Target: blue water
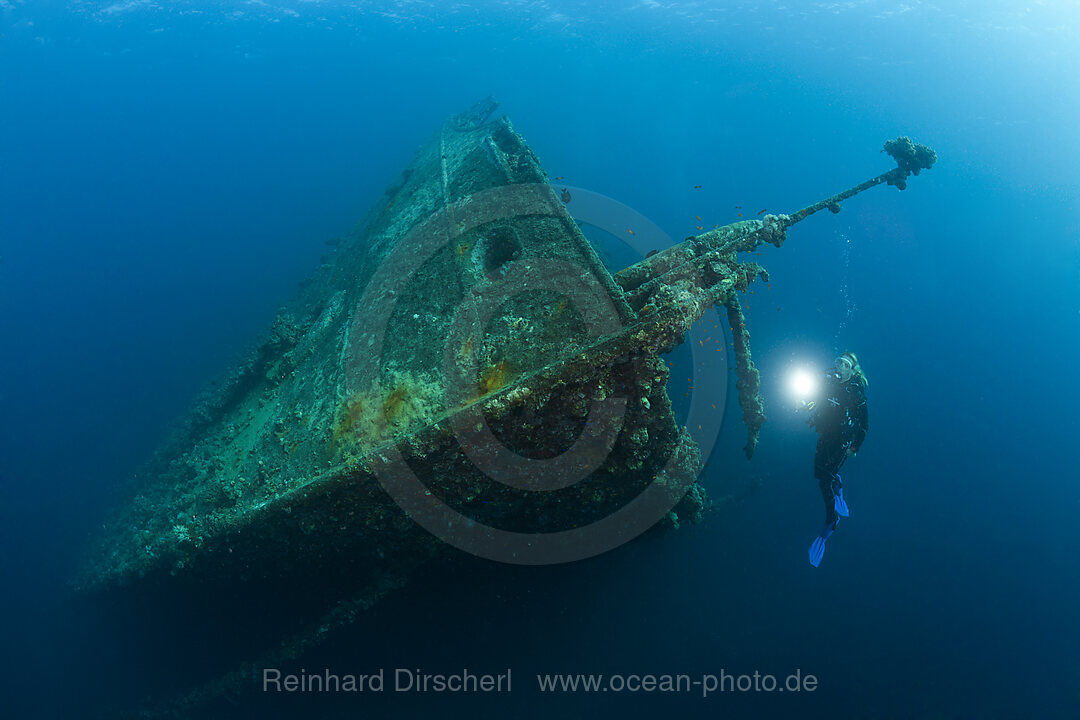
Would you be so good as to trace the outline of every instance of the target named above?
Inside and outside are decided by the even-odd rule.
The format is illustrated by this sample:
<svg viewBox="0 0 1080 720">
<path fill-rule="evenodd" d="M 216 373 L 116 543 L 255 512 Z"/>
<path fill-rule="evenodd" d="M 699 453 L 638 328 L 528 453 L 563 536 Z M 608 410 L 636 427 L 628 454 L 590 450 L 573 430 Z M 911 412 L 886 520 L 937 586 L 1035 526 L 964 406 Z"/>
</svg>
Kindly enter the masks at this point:
<svg viewBox="0 0 1080 720">
<path fill-rule="evenodd" d="M 758 478 L 760 491 L 699 526 L 648 537 L 581 564 L 537 569 L 473 563 L 463 572 L 422 577 L 297 667 L 514 671 L 514 692 L 500 696 L 428 694 L 269 698 L 254 691 L 213 706 L 206 717 L 549 716 L 606 712 L 625 716 L 995 719 L 1080 717 L 1080 522 L 1080 421 L 1080 174 L 1080 11 L 1073 2 L 651 2 L 173 2 L 0 2 L 0 684 L 7 717 L 105 717 L 200 660 L 146 645 L 69 601 L 64 587 L 121 489 L 197 393 L 253 345 L 334 239 L 350 229 L 445 118 L 492 92 L 552 175 L 629 205 L 677 239 L 763 208 L 789 212 L 890 168 L 881 143 L 903 133 L 936 148 L 941 160 L 903 191 L 879 187 L 793 228 L 785 247 L 762 252 L 772 288 L 757 287 L 747 312 L 769 414 L 756 458 L 746 462 L 737 405 L 729 399 L 722 436 L 701 482 L 716 495 Z M 814 438 L 786 394 L 786 373 L 796 364 L 824 367 L 845 348 L 857 351 L 869 378 L 870 433 L 860 454 L 845 467 L 845 494 L 852 507 L 817 571 L 806 564 L 806 548 L 821 525 L 821 502 L 812 473 Z M 540 694 L 529 679 L 537 673 L 716 673 L 814 673 L 818 690 L 796 694 Z"/>
</svg>

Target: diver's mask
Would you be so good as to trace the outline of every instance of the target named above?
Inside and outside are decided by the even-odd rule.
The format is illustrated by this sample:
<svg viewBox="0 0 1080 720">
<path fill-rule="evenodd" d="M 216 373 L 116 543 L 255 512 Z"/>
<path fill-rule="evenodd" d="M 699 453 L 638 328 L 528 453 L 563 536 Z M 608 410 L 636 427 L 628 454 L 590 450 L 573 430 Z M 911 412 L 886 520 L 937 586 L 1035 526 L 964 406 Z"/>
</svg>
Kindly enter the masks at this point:
<svg viewBox="0 0 1080 720">
<path fill-rule="evenodd" d="M 854 373 L 854 368 L 850 359 L 846 356 L 842 356 L 836 359 L 836 368 L 842 382 L 846 382 L 851 379 Z"/>
</svg>

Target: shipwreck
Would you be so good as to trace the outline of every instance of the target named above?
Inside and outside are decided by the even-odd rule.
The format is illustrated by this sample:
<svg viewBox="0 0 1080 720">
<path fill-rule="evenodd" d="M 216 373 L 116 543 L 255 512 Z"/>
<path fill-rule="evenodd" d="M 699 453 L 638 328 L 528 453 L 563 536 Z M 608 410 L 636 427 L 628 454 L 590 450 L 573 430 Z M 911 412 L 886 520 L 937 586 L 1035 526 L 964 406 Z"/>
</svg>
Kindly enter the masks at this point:
<svg viewBox="0 0 1080 720">
<path fill-rule="evenodd" d="M 901 137 L 884 145 L 898 165 L 873 179 L 791 214 L 771 214 L 703 232 L 612 275 L 604 266 L 530 148 L 489 99 L 448 120 L 395 180 L 364 221 L 340 243 L 274 322 L 266 341 L 214 392 L 202 398 L 142 472 L 133 498 L 109 519 L 75 584 L 82 593 L 143 604 L 172 593 L 211 606 L 224 617 L 245 615 L 255 599 L 283 585 L 308 587 L 307 602 L 273 619 L 282 641 L 266 647 L 262 663 L 294 657 L 407 581 L 419 567 L 467 552 L 494 560 L 531 564 L 562 562 L 601 553 L 656 525 L 698 521 L 710 501 L 697 480 L 702 465 L 698 447 L 673 416 L 663 355 L 681 342 L 693 322 L 714 306 L 725 312 L 733 341 L 738 397 L 752 455 L 764 416 L 740 295 L 768 271 L 745 256 L 766 242 L 779 247 L 794 224 L 880 183 L 903 188 L 909 177 L 934 164 L 934 151 Z M 216 688 L 234 683 L 250 670 L 222 668 Z"/>
</svg>

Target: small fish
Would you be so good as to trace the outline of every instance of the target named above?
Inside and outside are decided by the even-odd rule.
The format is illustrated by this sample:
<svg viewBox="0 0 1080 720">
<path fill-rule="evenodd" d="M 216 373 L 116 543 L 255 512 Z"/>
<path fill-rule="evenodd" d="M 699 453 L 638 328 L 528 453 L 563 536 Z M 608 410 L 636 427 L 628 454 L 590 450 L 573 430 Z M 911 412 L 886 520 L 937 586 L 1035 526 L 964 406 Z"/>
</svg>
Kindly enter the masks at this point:
<svg viewBox="0 0 1080 720">
<path fill-rule="evenodd" d="M 649 258 L 658 253 L 658 250 L 654 249 L 655 250 L 650 250 L 645 256 L 645 258 Z"/>
<path fill-rule="evenodd" d="M 636 235 L 636 234 L 632 229 L 628 228 L 626 230 L 628 234 L 632 235 Z"/>
<path fill-rule="evenodd" d="M 741 206 L 735 206 L 734 210 L 735 209 L 737 210 L 742 209 Z"/>
<path fill-rule="evenodd" d="M 695 184 L 694 189 L 700 189 L 703 187 L 700 185 L 696 185 Z"/>
<path fill-rule="evenodd" d="M 737 213 L 738 218 L 739 217 L 743 217 L 742 213 Z"/>
<path fill-rule="evenodd" d="M 563 188 L 560 195 L 561 200 L 564 204 L 568 204 L 571 200 L 571 195 L 567 188 Z"/>
<path fill-rule="evenodd" d="M 758 211 L 757 215 L 759 215 L 759 216 L 767 212 L 767 208 L 759 211 Z"/>
<path fill-rule="evenodd" d="M 703 226 L 699 225 L 695 227 L 699 230 L 703 230 Z"/>
<path fill-rule="evenodd" d="M 560 181 L 565 178 L 563 177 L 565 176 L 559 176 L 555 178 L 555 180 Z"/>
<path fill-rule="evenodd" d="M 697 221 L 701 222 L 701 218 L 700 215 L 696 215 L 695 218 L 696 216 Z"/>
</svg>

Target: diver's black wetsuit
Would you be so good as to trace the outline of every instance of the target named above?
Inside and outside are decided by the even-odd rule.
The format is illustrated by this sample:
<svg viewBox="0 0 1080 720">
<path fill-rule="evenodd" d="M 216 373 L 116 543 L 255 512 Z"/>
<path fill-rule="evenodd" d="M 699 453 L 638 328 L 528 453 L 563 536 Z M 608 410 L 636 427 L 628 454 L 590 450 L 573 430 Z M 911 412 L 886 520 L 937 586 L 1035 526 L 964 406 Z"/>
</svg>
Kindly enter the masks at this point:
<svg viewBox="0 0 1080 720">
<path fill-rule="evenodd" d="M 831 526 L 838 518 L 834 506 L 835 490 L 841 486 L 838 471 L 848 457 L 847 452 L 849 448 L 857 452 L 863 441 L 868 430 L 868 416 L 864 381 L 857 375 L 853 376 L 846 382 L 842 382 L 836 369 L 825 374 L 822 400 L 815 404 L 814 424 L 819 435 L 815 458 L 814 473 L 819 483 L 826 509 L 826 525 Z"/>
</svg>

